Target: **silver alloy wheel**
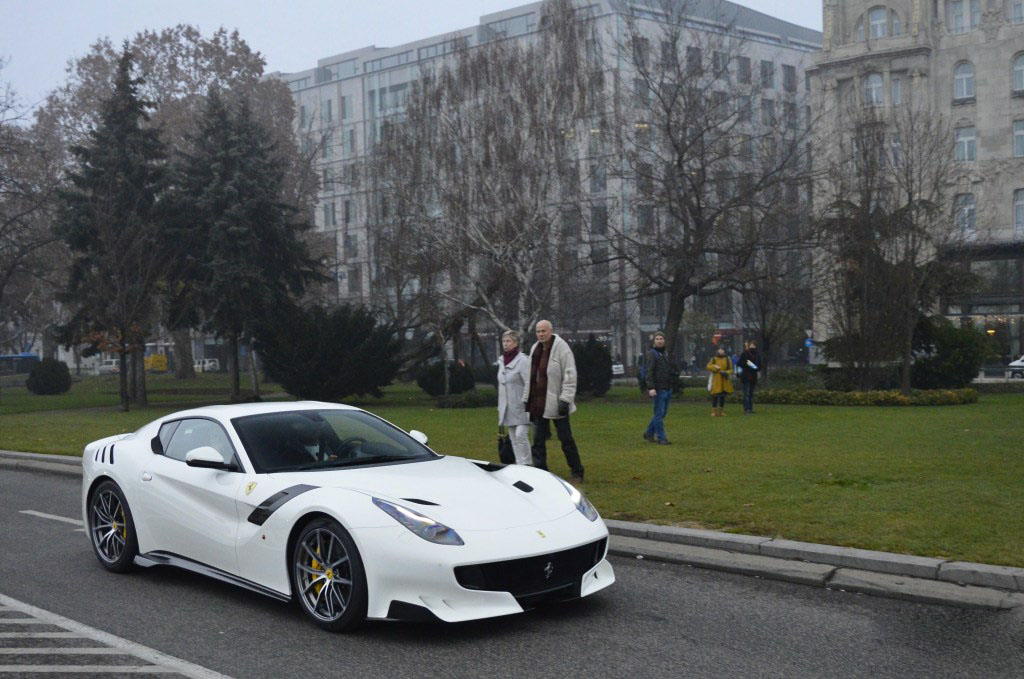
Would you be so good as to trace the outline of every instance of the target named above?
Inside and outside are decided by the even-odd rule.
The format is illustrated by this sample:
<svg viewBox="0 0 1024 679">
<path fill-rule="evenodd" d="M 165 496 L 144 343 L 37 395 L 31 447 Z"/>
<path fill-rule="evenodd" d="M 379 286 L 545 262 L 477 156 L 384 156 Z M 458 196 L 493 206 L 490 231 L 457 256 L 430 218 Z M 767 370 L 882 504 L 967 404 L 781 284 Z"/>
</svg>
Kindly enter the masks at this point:
<svg viewBox="0 0 1024 679">
<path fill-rule="evenodd" d="M 106 488 L 95 494 L 92 500 L 90 515 L 90 533 L 98 555 L 106 562 L 113 563 L 120 559 L 125 550 L 128 530 L 127 519 L 123 504 L 114 489 Z"/>
<path fill-rule="evenodd" d="M 326 622 L 338 620 L 348 608 L 352 593 L 352 575 L 349 555 L 341 539 L 327 528 L 318 528 L 303 537 L 295 552 L 294 572 L 299 595 L 306 609 L 317 619 Z"/>
</svg>

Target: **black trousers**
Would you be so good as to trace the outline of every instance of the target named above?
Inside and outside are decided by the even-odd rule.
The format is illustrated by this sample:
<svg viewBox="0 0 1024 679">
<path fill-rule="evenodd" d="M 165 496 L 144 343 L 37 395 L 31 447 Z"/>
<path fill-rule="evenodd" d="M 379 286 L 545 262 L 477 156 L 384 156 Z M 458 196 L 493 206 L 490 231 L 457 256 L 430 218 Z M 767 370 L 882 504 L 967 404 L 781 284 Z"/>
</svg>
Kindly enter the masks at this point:
<svg viewBox="0 0 1024 679">
<path fill-rule="evenodd" d="M 583 479 L 584 469 L 581 463 L 577 447 L 573 437 L 568 416 L 552 420 L 542 417 L 531 416 L 531 422 L 534 426 L 534 439 L 532 449 L 533 466 L 547 470 L 546 453 L 546 441 L 551 438 L 550 422 L 554 422 L 557 435 L 573 477 Z"/>
</svg>

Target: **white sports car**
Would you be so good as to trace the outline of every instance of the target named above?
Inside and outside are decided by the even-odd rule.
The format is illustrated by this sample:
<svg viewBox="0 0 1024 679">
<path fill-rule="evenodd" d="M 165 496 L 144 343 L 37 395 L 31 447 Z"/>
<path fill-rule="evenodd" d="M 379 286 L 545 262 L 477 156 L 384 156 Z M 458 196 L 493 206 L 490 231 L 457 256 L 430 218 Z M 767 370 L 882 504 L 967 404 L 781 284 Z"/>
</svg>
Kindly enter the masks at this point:
<svg viewBox="0 0 1024 679">
<path fill-rule="evenodd" d="M 132 433 L 103 438 L 84 447 L 82 505 L 88 534 L 100 563 L 110 571 L 124 572 L 135 566 L 172 565 L 207 575 L 286 601 L 295 596 L 311 620 L 332 631 L 352 630 L 365 619 L 436 619 L 453 622 L 517 613 L 538 603 L 584 597 L 614 583 L 613 569 L 606 559 L 608 530 L 592 505 L 577 489 L 548 472 L 525 466 L 505 466 L 437 454 L 428 448 L 426 436 L 415 430 L 408 434 L 365 410 L 330 403 L 296 402 L 203 407 L 162 417 Z"/>
</svg>

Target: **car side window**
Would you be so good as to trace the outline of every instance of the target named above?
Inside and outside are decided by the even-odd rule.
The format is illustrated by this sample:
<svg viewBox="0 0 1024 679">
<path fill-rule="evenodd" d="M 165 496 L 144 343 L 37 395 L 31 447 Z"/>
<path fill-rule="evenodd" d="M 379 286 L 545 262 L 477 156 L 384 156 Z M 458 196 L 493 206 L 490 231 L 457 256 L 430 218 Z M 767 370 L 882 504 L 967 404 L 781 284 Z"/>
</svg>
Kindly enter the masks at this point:
<svg viewBox="0 0 1024 679">
<path fill-rule="evenodd" d="M 169 443 L 176 429 L 180 423 L 180 421 L 172 421 L 162 425 L 159 431 L 160 451 L 167 451 Z"/>
<path fill-rule="evenodd" d="M 197 418 L 181 420 L 177 427 L 173 432 L 168 443 L 164 445 L 165 456 L 177 460 L 184 461 L 187 453 L 194 449 L 205 446 L 213 447 L 221 454 L 225 462 L 231 462 L 235 453 L 229 439 L 221 426 L 217 423 L 211 420 Z"/>
</svg>

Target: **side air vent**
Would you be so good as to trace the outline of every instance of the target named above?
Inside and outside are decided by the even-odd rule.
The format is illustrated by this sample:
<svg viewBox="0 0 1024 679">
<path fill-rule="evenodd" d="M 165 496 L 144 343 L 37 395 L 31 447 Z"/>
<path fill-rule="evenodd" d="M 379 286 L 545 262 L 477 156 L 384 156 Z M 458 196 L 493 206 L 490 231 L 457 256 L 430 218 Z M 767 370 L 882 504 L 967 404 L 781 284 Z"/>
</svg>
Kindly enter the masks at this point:
<svg viewBox="0 0 1024 679">
<path fill-rule="evenodd" d="M 491 473 L 499 471 L 507 466 L 506 465 L 497 463 L 489 462 L 485 463 L 476 461 L 473 461 L 474 464 L 483 470 Z"/>
<path fill-rule="evenodd" d="M 421 505 L 430 506 L 439 506 L 438 503 L 426 500 L 414 498 L 402 498 L 402 500 L 413 503 Z"/>
<path fill-rule="evenodd" d="M 512 485 L 525 493 L 532 492 L 534 490 L 532 486 L 522 481 L 518 481 Z"/>
</svg>

